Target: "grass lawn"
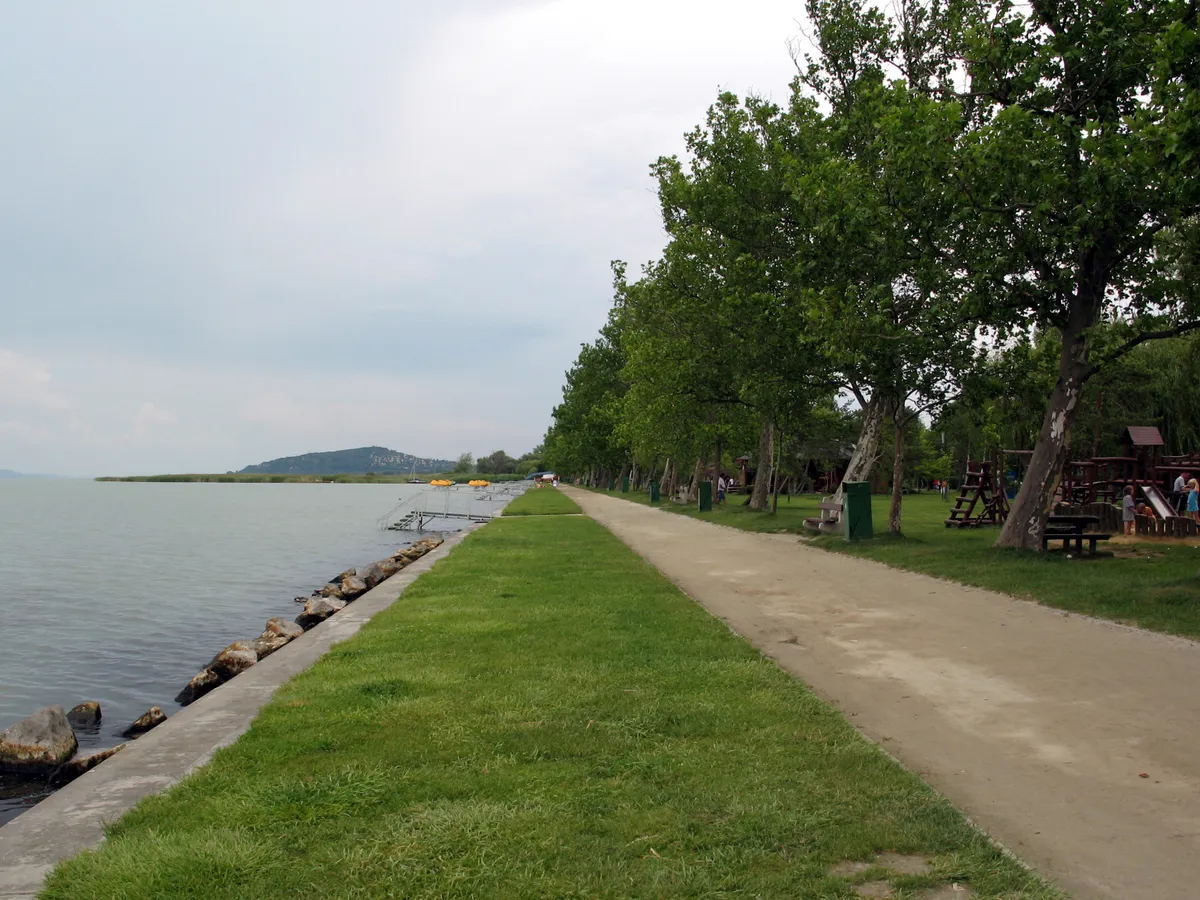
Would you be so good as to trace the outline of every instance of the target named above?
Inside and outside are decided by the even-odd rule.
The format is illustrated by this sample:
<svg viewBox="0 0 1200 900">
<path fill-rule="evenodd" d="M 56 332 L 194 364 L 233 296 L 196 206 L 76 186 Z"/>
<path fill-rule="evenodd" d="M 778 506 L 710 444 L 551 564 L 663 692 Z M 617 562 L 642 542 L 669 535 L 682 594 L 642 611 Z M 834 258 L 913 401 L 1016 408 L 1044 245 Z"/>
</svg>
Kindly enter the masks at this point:
<svg viewBox="0 0 1200 900">
<path fill-rule="evenodd" d="M 500 519 L 474 534 L 359 633 L 281 689 L 244 736 L 171 791 L 148 799 L 110 829 L 107 843 L 57 867 L 42 895 L 45 900 L 164 898 L 385 898 L 681 897 L 853 898 L 853 882 L 889 878 L 880 866 L 844 878 L 828 874 L 831 865 L 888 850 L 931 858 L 932 874 L 890 877 L 900 899 L 952 880 L 970 885 L 976 897 L 1036 900 L 1061 896 L 992 846 L 951 805 L 854 731 L 841 716 L 697 606 L 594 521 L 575 517 Z"/>
<path fill-rule="evenodd" d="M 960 529 L 943 526 L 951 504 L 932 493 L 905 496 L 902 522 L 905 536 L 896 539 L 886 533 L 888 496 L 874 496 L 872 510 L 877 539 L 850 545 L 838 535 L 813 536 L 813 544 L 824 549 L 874 559 L 893 566 L 1032 599 L 1057 608 L 1079 612 L 1171 634 L 1200 638 L 1200 547 L 1166 541 L 1117 539 L 1098 546 L 1105 549 L 1098 557 L 1066 558 L 1059 552 L 1039 554 L 993 548 L 998 528 Z M 669 501 L 660 504 L 671 511 L 750 531 L 807 533 L 802 518 L 819 515 L 815 494 L 780 502 L 776 517 L 742 506 L 745 496 L 732 495 L 727 505 L 704 514 Z M 648 502 L 648 494 L 635 495 L 639 502 Z"/>
<path fill-rule="evenodd" d="M 504 509 L 503 516 L 580 514 L 581 510 L 577 504 L 564 494 L 553 488 L 530 488 L 510 502 Z"/>
</svg>

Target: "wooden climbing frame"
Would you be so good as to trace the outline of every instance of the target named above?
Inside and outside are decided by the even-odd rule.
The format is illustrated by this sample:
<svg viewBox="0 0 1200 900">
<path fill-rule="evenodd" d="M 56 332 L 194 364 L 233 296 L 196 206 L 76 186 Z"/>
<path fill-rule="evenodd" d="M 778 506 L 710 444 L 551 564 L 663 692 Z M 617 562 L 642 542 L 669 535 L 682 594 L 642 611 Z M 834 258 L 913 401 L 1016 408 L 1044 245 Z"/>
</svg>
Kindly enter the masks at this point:
<svg viewBox="0 0 1200 900">
<path fill-rule="evenodd" d="M 998 525 L 1003 523 L 1009 511 L 1007 499 L 990 462 L 984 461 L 979 463 L 968 462 L 966 477 L 949 517 L 945 521 L 946 527 L 977 527 L 983 525 Z"/>
</svg>

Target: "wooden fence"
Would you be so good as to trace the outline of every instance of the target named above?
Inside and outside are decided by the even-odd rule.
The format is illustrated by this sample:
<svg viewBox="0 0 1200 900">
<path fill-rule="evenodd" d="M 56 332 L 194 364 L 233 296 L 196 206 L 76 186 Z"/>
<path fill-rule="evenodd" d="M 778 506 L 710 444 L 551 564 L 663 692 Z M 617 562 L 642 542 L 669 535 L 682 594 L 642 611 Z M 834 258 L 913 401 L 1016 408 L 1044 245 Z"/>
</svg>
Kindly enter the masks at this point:
<svg viewBox="0 0 1200 900">
<path fill-rule="evenodd" d="M 1164 519 L 1140 515 L 1135 517 L 1135 533 L 1140 536 L 1155 537 L 1195 537 L 1200 534 L 1200 526 L 1195 520 L 1185 517 L 1172 517 Z M 1070 515 L 1094 515 L 1099 517 L 1098 527 L 1100 531 L 1119 534 L 1123 532 L 1121 507 L 1110 504 L 1097 502 L 1078 505 L 1059 504 L 1055 509 L 1056 513 Z"/>
<path fill-rule="evenodd" d="M 1194 519 L 1183 517 L 1173 517 L 1162 519 L 1140 515 L 1135 517 L 1135 533 L 1140 536 L 1196 537 L 1200 531 L 1200 527 Z"/>
</svg>

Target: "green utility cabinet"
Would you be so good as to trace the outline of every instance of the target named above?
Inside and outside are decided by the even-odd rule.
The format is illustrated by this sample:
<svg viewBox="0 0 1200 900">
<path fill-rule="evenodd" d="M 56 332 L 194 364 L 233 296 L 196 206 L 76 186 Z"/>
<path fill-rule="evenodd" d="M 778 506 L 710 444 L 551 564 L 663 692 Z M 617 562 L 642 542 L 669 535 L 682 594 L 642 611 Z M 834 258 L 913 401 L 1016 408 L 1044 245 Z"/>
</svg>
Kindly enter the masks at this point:
<svg viewBox="0 0 1200 900">
<path fill-rule="evenodd" d="M 621 478 L 621 493 L 629 494 L 629 489 L 630 485 L 628 476 L 626 476 Z"/>
<path fill-rule="evenodd" d="M 656 503 L 660 502 L 660 483 L 657 481 L 651 481 L 649 487 L 649 493 L 650 503 Z"/>
<path fill-rule="evenodd" d="M 843 498 L 842 522 L 844 538 L 848 541 L 865 540 L 873 538 L 873 531 L 870 486 L 868 482 L 842 482 Z"/>
<path fill-rule="evenodd" d="M 707 481 L 702 481 L 698 486 L 698 510 L 701 512 L 711 511 L 713 503 L 713 494 L 712 483 Z"/>
</svg>

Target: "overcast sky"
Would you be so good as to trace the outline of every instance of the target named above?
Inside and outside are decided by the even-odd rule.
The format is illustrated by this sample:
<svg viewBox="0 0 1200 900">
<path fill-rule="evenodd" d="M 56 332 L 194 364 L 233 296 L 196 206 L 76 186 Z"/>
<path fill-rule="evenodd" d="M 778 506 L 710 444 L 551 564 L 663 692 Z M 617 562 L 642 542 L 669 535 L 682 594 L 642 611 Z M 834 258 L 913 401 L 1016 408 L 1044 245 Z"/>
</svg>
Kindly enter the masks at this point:
<svg viewBox="0 0 1200 900">
<path fill-rule="evenodd" d="M 800 0 L 614 0 L 381 2 L 119 2 L 7 5 L 0 15 L 0 468 L 74 475 L 228 470 L 279 456 L 376 444 L 424 456 L 525 452 L 541 440 L 570 362 L 603 321 L 611 296 L 610 259 L 644 262 L 664 243 L 647 166 L 659 155 L 682 152 L 682 134 L 701 121 L 719 88 L 784 100 L 794 70 L 785 45 L 799 32 Z"/>
</svg>

